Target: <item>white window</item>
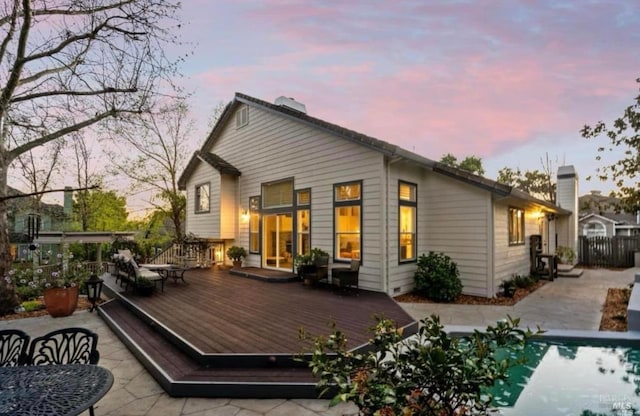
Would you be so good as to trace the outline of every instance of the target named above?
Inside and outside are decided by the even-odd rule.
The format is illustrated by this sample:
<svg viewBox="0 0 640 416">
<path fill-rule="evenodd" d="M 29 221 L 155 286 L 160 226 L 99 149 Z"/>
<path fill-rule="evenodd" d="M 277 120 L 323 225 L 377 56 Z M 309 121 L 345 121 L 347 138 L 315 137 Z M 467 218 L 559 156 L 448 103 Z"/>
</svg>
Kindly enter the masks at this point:
<svg viewBox="0 0 640 416">
<path fill-rule="evenodd" d="M 584 230 L 584 235 L 587 237 L 597 237 L 606 236 L 606 229 L 605 225 L 599 222 L 590 222 L 585 225 Z"/>
<path fill-rule="evenodd" d="M 195 212 L 198 213 L 209 212 L 210 208 L 210 186 L 207 182 L 206 184 L 200 184 L 195 187 Z"/>
<path fill-rule="evenodd" d="M 245 106 L 241 108 L 236 112 L 236 128 L 240 128 L 249 124 L 249 113 L 248 108 L 249 107 Z"/>
<path fill-rule="evenodd" d="M 252 253 L 259 253 L 260 251 L 259 237 L 260 223 L 260 197 L 256 196 L 249 199 L 250 215 L 249 238 L 249 251 Z"/>
</svg>

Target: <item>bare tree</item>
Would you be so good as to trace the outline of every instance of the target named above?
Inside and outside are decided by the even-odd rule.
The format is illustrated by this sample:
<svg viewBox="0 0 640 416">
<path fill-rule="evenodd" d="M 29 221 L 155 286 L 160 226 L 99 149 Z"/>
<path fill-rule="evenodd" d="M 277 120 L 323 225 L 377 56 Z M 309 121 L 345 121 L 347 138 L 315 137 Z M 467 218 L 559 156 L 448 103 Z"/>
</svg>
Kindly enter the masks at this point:
<svg viewBox="0 0 640 416">
<path fill-rule="evenodd" d="M 15 161 L 24 180 L 27 184 L 31 192 L 35 194 L 32 199 L 33 203 L 32 209 L 39 214 L 41 209 L 41 202 L 44 195 L 43 191 L 50 189 L 52 182 L 52 175 L 60 172 L 60 156 L 65 143 L 61 141 L 56 141 L 47 144 L 38 149 L 32 149 L 25 153 L 18 156 Z"/>
<path fill-rule="evenodd" d="M 128 144 L 126 153 L 115 151 L 111 152 L 111 158 L 117 172 L 123 174 L 134 181 L 134 188 L 151 188 L 154 193 L 151 202 L 157 210 L 163 213 L 173 224 L 176 240 L 180 241 L 184 238 L 183 231 L 183 223 L 186 199 L 178 186 L 179 175 L 185 167 L 192 152 L 189 140 L 193 137 L 193 122 L 189 117 L 189 110 L 185 101 L 180 100 L 162 106 L 156 111 L 151 112 L 140 118 L 138 124 L 117 131 L 113 140 L 123 140 Z"/>
<path fill-rule="evenodd" d="M 175 66 L 165 57 L 163 50 L 167 42 L 177 41 L 173 33 L 177 26 L 174 17 L 178 5 L 169 0 L 5 0 L 0 7 L 0 276 L 4 276 L 11 263 L 7 227 L 7 206 L 3 199 L 7 194 L 7 171 L 12 162 L 19 156 L 47 143 L 62 139 L 73 132 L 92 127 L 108 128 L 126 121 L 131 115 L 143 113 L 152 103 L 162 80 L 168 80 L 175 70 Z"/>
</svg>

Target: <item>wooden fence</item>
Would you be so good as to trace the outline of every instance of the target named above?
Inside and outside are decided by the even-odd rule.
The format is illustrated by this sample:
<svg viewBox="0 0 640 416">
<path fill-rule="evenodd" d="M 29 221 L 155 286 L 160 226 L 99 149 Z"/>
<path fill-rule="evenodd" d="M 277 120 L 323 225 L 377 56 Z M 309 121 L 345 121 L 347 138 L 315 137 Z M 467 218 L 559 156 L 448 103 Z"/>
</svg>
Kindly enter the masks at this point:
<svg viewBox="0 0 640 416">
<path fill-rule="evenodd" d="M 640 236 L 589 237 L 580 236 L 578 242 L 578 254 L 579 264 L 587 266 L 598 267 L 618 267 L 623 268 L 634 267 L 634 253 L 640 250 Z"/>
</svg>

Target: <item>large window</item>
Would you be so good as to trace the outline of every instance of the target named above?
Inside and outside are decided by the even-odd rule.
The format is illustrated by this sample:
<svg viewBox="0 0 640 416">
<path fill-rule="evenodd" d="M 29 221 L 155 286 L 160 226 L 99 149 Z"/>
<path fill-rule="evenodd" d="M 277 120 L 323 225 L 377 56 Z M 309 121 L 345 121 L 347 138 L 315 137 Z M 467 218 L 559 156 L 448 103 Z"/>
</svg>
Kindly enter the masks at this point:
<svg viewBox="0 0 640 416">
<path fill-rule="evenodd" d="M 262 207 L 265 209 L 283 207 L 288 207 L 293 205 L 293 180 L 285 180 L 283 181 L 275 182 L 262 185 Z"/>
<path fill-rule="evenodd" d="M 205 184 L 200 184 L 195 187 L 195 212 L 199 213 L 210 212 L 210 187 L 209 182 Z"/>
<path fill-rule="evenodd" d="M 334 190 L 334 219 L 335 223 L 334 258 L 337 260 L 342 260 L 361 259 L 361 217 L 362 201 L 361 196 L 362 186 L 362 182 L 351 182 L 353 183 L 336 184 Z"/>
<path fill-rule="evenodd" d="M 260 253 L 260 240 L 259 236 L 260 224 L 260 196 L 254 196 L 249 199 L 250 220 L 249 229 L 249 253 Z"/>
<path fill-rule="evenodd" d="M 412 261 L 417 259 L 416 250 L 416 243 L 417 193 L 417 185 L 399 181 L 399 262 Z"/>
<path fill-rule="evenodd" d="M 310 217 L 311 192 L 308 188 L 304 190 L 300 190 L 296 192 L 297 197 L 296 202 L 298 207 L 297 212 L 297 254 L 309 254 L 311 248 Z"/>
<path fill-rule="evenodd" d="M 525 217 L 523 209 L 513 208 L 509 208 L 508 215 L 508 222 L 509 232 L 508 236 L 509 240 L 509 245 L 521 245 L 525 243 L 524 238 L 524 225 Z"/>
<path fill-rule="evenodd" d="M 606 228 L 603 223 L 595 222 L 590 222 L 585 225 L 584 229 L 584 233 L 586 237 L 593 237 L 606 236 Z"/>
</svg>

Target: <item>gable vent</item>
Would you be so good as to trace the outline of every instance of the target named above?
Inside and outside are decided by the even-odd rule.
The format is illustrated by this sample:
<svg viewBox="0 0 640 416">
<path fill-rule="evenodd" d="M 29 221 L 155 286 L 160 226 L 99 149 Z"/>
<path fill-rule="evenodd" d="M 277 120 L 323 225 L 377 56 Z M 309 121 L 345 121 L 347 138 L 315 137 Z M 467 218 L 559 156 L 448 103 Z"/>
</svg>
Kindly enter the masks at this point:
<svg viewBox="0 0 640 416">
<path fill-rule="evenodd" d="M 306 114 L 307 113 L 305 104 L 298 102 L 293 98 L 282 96 L 275 99 L 275 105 L 286 107 L 293 110 Z"/>
</svg>

